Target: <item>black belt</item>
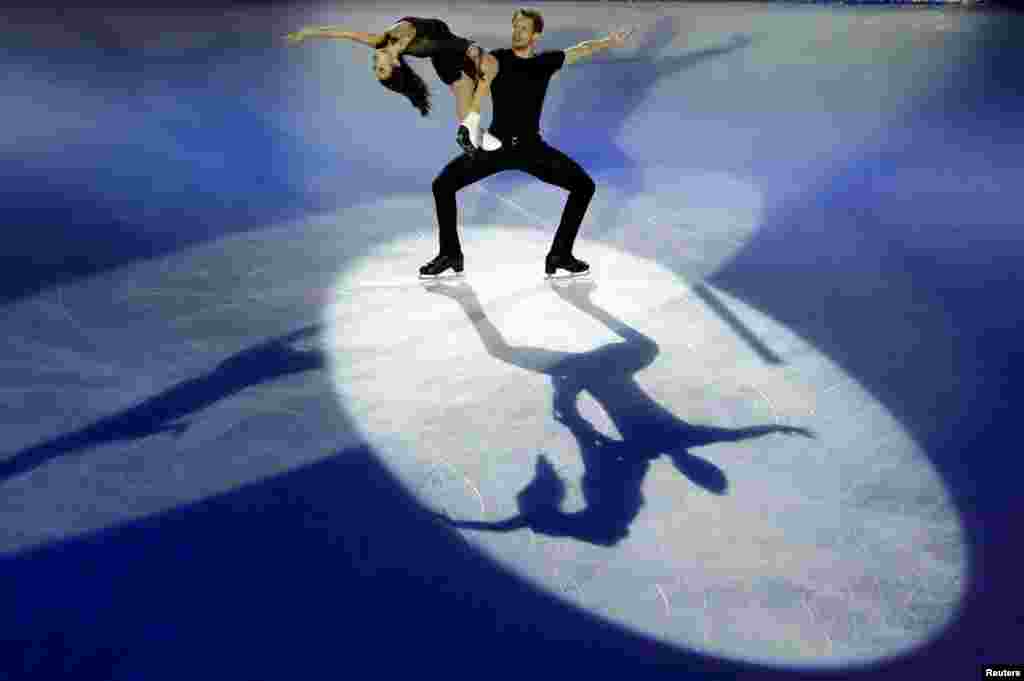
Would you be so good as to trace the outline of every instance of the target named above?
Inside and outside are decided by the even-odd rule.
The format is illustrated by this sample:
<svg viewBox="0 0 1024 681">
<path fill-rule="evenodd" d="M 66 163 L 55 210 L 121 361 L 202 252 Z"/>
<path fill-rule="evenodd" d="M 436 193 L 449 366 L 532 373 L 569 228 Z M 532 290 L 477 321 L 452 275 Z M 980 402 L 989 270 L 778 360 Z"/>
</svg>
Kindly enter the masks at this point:
<svg viewBox="0 0 1024 681">
<path fill-rule="evenodd" d="M 536 143 L 542 141 L 540 134 L 520 135 L 516 135 L 504 137 L 495 136 L 502 142 L 503 146 L 510 148 L 514 148 L 525 142 L 532 142 Z"/>
</svg>

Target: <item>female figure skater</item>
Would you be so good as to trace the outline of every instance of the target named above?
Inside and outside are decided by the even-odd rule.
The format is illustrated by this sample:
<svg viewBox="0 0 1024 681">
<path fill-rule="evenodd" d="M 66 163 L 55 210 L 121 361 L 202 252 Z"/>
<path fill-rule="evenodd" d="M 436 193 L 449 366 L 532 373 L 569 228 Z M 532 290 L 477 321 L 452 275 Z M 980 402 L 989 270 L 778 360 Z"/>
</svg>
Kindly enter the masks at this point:
<svg viewBox="0 0 1024 681">
<path fill-rule="evenodd" d="M 289 42 L 296 45 L 309 38 L 349 39 L 374 48 L 372 65 L 375 76 L 383 86 L 408 98 L 424 117 L 430 112 L 429 92 L 421 77 L 405 62 L 403 55 L 430 59 L 438 76 L 450 89 L 456 99 L 456 114 L 460 124 L 457 140 L 461 147 L 472 156 L 482 146 L 487 152 L 501 148 L 501 142 L 486 131 L 481 136 L 479 128 L 479 104 L 473 101 L 483 62 L 490 57 L 481 48 L 470 40 L 454 35 L 443 20 L 428 18 L 404 17 L 381 34 L 349 31 L 336 26 L 308 27 L 286 35 Z"/>
</svg>

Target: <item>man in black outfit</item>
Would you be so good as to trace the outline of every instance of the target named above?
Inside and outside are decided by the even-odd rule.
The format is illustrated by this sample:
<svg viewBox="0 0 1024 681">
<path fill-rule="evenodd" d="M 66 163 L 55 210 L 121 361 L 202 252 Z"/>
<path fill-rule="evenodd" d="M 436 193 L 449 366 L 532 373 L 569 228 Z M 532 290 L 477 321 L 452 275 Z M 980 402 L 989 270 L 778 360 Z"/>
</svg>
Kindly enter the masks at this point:
<svg viewBox="0 0 1024 681">
<path fill-rule="evenodd" d="M 595 192 L 595 183 L 578 163 L 542 140 L 539 127 L 543 102 L 551 78 L 563 65 L 575 63 L 602 49 L 623 46 L 628 36 L 626 32 L 616 32 L 601 40 L 585 41 L 571 48 L 534 54 L 534 47 L 543 30 L 543 18 L 535 10 L 519 9 L 513 17 L 512 49 L 493 50 L 481 66 L 481 83 L 477 89 L 473 108 L 479 112 L 479 99 L 490 93 L 493 105 L 493 120 L 489 132 L 503 143 L 497 151 L 470 150 L 449 162 L 432 184 L 439 229 L 440 254 L 420 269 L 420 276 L 433 277 L 451 269 L 458 273 L 465 267 L 457 230 L 456 191 L 503 170 L 519 170 L 570 192 L 550 250 L 545 260 L 545 273 L 552 277 L 559 268 L 574 276 L 588 273 L 589 265 L 572 255 L 572 248 L 584 215 Z M 478 131 L 462 128 L 459 135 L 478 137 Z"/>
</svg>

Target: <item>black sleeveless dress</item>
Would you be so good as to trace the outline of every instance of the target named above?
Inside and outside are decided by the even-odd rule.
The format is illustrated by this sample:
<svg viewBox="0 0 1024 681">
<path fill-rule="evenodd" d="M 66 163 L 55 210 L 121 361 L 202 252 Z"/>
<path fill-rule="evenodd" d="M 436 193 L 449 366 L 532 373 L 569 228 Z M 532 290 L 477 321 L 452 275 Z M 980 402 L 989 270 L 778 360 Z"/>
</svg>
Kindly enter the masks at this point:
<svg viewBox="0 0 1024 681">
<path fill-rule="evenodd" d="M 413 25 L 416 31 L 415 36 L 403 53 L 417 58 L 430 58 L 438 77 L 447 85 L 456 82 L 464 72 L 472 78 L 475 78 L 475 65 L 465 54 L 467 49 L 473 42 L 467 39 L 454 35 L 444 21 L 438 19 L 410 17 L 400 19 Z"/>
</svg>

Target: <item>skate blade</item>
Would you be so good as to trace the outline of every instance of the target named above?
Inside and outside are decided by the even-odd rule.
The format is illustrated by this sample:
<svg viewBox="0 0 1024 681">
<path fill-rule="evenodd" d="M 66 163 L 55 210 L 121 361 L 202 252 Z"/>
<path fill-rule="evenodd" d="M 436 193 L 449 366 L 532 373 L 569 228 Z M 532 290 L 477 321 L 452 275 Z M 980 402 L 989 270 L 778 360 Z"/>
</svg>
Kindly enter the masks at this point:
<svg viewBox="0 0 1024 681">
<path fill-rule="evenodd" d="M 545 273 L 545 279 L 555 281 L 576 279 L 582 277 L 590 276 L 590 271 L 589 269 L 585 271 L 577 273 L 565 272 L 567 273 L 557 273 L 549 274 Z"/>
<path fill-rule="evenodd" d="M 446 272 L 434 275 L 419 273 L 419 279 L 428 281 L 460 279 L 464 277 L 464 272 Z"/>
</svg>

